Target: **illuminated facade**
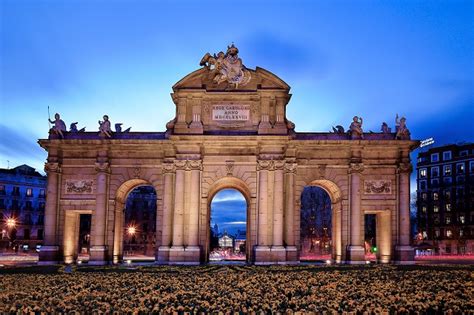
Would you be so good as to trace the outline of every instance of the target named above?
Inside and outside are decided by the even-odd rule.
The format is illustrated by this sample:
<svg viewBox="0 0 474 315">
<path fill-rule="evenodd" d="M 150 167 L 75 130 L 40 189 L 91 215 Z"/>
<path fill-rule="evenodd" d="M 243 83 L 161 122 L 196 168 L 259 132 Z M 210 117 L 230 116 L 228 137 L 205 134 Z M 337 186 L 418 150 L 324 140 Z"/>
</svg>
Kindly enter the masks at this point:
<svg viewBox="0 0 474 315">
<path fill-rule="evenodd" d="M 122 261 L 123 254 L 124 203 L 129 192 L 141 185 L 153 185 L 157 196 L 156 231 L 156 260 L 161 263 L 203 263 L 209 260 L 210 228 L 210 204 L 215 194 L 224 188 L 237 189 L 247 201 L 246 249 L 247 261 L 256 263 L 298 262 L 300 253 L 300 198 L 305 186 L 319 186 L 328 192 L 332 206 L 331 257 L 335 262 L 364 263 L 364 213 L 376 214 L 378 227 L 378 259 L 382 262 L 398 261 L 413 262 L 413 249 L 410 245 L 409 186 L 411 167 L 409 153 L 418 145 L 417 141 L 399 139 L 407 133 L 403 120 L 404 133 L 361 133 L 359 118 L 351 124 L 351 133 L 342 132 L 302 133 L 294 131 L 295 125 L 286 118 L 286 107 L 290 99 L 290 86 L 270 72 L 258 67 L 254 70 L 243 67 L 236 47 L 230 46 L 225 54 L 206 54 L 201 62 L 202 67 L 188 75 L 173 86 L 172 99 L 176 107 L 176 116 L 166 126 L 167 131 L 150 133 L 132 132 L 110 134 L 103 132 L 65 133 L 63 138 L 54 134 L 38 142 L 48 153 L 48 196 L 46 210 L 45 240 L 47 245 L 40 253 L 41 262 L 59 261 L 74 262 L 77 255 L 75 225 L 80 213 L 92 214 L 90 263 L 102 264 Z"/>
</svg>

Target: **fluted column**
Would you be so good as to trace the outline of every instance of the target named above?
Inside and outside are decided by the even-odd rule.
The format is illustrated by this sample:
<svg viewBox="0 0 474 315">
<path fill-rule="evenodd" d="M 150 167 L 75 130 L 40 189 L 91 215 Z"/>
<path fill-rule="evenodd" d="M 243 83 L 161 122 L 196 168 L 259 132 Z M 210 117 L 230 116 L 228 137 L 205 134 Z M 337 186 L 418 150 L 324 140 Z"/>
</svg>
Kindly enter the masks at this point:
<svg viewBox="0 0 474 315">
<path fill-rule="evenodd" d="M 410 181 L 409 177 L 412 169 L 411 163 L 407 160 L 399 164 L 398 171 L 398 191 L 399 207 L 398 211 L 399 223 L 398 230 L 399 228 L 399 237 L 396 250 L 397 258 L 396 256 L 397 261 L 405 263 L 410 263 L 414 262 L 414 251 L 410 244 L 410 191 L 409 189 Z"/>
<path fill-rule="evenodd" d="M 259 174 L 259 188 L 258 211 L 258 246 L 269 246 L 268 233 L 268 174 L 270 165 L 270 161 L 264 161 L 259 161 L 258 167 L 259 169 L 258 176 Z"/>
<path fill-rule="evenodd" d="M 95 210 L 92 216 L 91 248 L 90 249 L 90 263 L 95 264 L 101 264 L 105 263 L 107 250 L 106 241 L 106 232 L 107 210 L 107 185 L 108 175 L 110 171 L 109 163 L 104 161 L 100 161 L 95 163 L 95 168 L 97 173 L 96 178 L 96 203 Z"/>
<path fill-rule="evenodd" d="M 391 223 L 391 211 L 387 210 L 381 213 L 377 213 L 376 217 L 376 221 L 377 225 L 376 227 L 378 242 L 378 258 L 381 263 L 389 263 L 391 260 L 391 252 L 392 248 L 391 243 L 392 243 L 391 238 L 391 230 L 392 232 Z"/>
<path fill-rule="evenodd" d="M 162 222 L 157 222 L 157 227 L 160 223 L 162 226 L 161 245 L 158 249 L 157 257 L 157 261 L 161 262 L 165 262 L 169 261 L 169 250 L 171 246 L 172 242 L 173 212 L 173 203 L 174 179 L 175 169 L 174 164 L 169 162 L 163 164 L 162 173 L 163 171 L 163 211 Z M 158 234 L 158 228 L 157 231 Z"/>
<path fill-rule="evenodd" d="M 349 170 L 350 184 L 350 237 L 350 244 L 348 254 L 350 264 L 351 263 L 364 262 L 365 250 L 363 244 L 363 232 L 361 228 L 363 223 L 361 209 L 361 189 L 360 185 L 361 181 L 360 177 L 364 167 L 362 163 L 351 163 Z"/>
<path fill-rule="evenodd" d="M 58 261 L 59 242 L 57 232 L 57 220 L 59 208 L 59 188 L 61 169 L 59 163 L 55 162 L 49 162 L 45 164 L 45 171 L 48 175 L 46 200 L 45 209 L 44 236 L 44 246 L 41 248 L 39 256 L 40 263 L 54 262 Z"/>
<path fill-rule="evenodd" d="M 173 222 L 173 236 L 172 247 L 174 248 L 183 247 L 184 217 L 184 200 L 185 178 L 185 169 L 186 161 L 176 161 L 175 164 L 176 168 L 175 187 Z"/>
<path fill-rule="evenodd" d="M 284 215 L 285 227 L 285 242 L 287 246 L 295 246 L 294 228 L 295 194 L 295 183 L 296 163 L 288 162 L 285 165 L 285 174 L 286 178 L 285 183 L 285 211 Z"/>
<path fill-rule="evenodd" d="M 283 225 L 284 221 L 283 217 L 284 195 L 283 187 L 284 183 L 284 176 L 283 174 L 284 162 L 282 163 L 275 163 L 274 189 L 273 212 L 273 246 L 283 246 Z"/>
<path fill-rule="evenodd" d="M 189 203 L 189 210 L 188 233 L 187 246 L 198 246 L 199 209 L 200 185 L 200 178 L 201 166 L 202 164 L 200 160 L 193 160 L 189 161 L 190 177 L 190 186 L 191 190 L 189 193 L 190 198 Z"/>
</svg>

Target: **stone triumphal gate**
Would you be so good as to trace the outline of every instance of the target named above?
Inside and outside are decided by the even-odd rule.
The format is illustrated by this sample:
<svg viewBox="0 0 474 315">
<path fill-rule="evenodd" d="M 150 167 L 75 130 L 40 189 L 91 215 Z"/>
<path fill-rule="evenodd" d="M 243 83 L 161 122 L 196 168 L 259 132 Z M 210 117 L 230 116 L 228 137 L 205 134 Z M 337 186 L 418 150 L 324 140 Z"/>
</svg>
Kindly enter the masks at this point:
<svg viewBox="0 0 474 315">
<path fill-rule="evenodd" d="M 45 243 L 40 252 L 40 262 L 74 262 L 78 257 L 79 214 L 91 214 L 90 263 L 98 264 L 121 261 L 123 256 L 124 205 L 128 194 L 140 185 L 153 185 L 157 195 L 156 236 L 156 261 L 162 263 L 200 263 L 209 260 L 210 204 L 215 194 L 226 187 L 241 191 L 247 202 L 247 261 L 257 263 L 299 262 L 300 238 L 300 199 L 305 186 L 319 186 L 329 194 L 332 204 L 332 257 L 335 262 L 364 263 L 364 214 L 376 214 L 378 258 L 380 262 L 408 262 L 413 260 L 413 251 L 410 246 L 409 179 L 411 168 L 409 154 L 419 143 L 409 139 L 404 121 L 393 134 L 387 127 L 380 133 L 361 133 L 362 121 L 355 117 L 348 133 L 339 127 L 328 133 L 300 133 L 294 131 L 294 124 L 286 118 L 286 107 L 290 99 L 290 86 L 270 72 L 258 67 L 254 70 L 244 68 L 234 45 L 216 55 L 206 54 L 201 61 L 202 68 L 189 74 L 173 86 L 172 100 L 176 106 L 176 117 L 168 123 L 166 132 L 111 132 L 109 121 L 101 122 L 100 132 L 65 131 L 58 122 L 51 130 L 49 138 L 38 142 L 48 153 L 46 168 L 48 182 L 45 221 Z"/>
</svg>

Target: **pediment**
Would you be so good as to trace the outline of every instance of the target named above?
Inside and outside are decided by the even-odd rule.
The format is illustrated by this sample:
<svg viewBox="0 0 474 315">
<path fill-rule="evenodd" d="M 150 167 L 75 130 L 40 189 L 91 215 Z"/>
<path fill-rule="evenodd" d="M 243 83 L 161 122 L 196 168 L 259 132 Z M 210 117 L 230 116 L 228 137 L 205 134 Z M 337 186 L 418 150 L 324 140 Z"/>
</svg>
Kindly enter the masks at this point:
<svg viewBox="0 0 474 315">
<path fill-rule="evenodd" d="M 245 69 L 250 75 L 249 81 L 244 84 L 235 86 L 226 81 L 218 83 L 215 82 L 215 72 L 207 67 L 204 67 L 189 74 L 176 83 L 173 87 L 173 91 L 192 89 L 192 90 L 201 89 L 208 91 L 224 91 L 228 92 L 237 91 L 277 90 L 290 91 L 290 86 L 276 75 L 265 69 L 258 67 L 255 70 L 246 68 Z"/>
</svg>

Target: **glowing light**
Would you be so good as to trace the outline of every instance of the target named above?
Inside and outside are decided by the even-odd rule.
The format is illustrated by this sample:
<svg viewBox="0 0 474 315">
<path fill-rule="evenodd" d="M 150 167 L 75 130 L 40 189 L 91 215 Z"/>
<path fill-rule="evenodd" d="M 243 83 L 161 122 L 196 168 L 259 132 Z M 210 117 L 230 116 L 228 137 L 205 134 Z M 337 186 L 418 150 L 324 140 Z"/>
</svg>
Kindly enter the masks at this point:
<svg viewBox="0 0 474 315">
<path fill-rule="evenodd" d="M 82 264 L 82 260 L 78 260 L 77 263 L 78 264 Z"/>
<path fill-rule="evenodd" d="M 366 264 L 370 264 L 370 261 L 368 260 L 366 260 Z"/>
<path fill-rule="evenodd" d="M 327 259 L 329 260 L 324 261 L 326 262 L 326 264 L 330 265 L 331 264 L 331 260 Z"/>
<path fill-rule="evenodd" d="M 15 227 L 17 223 L 15 219 L 13 218 L 8 218 L 6 222 L 7 227 L 11 229 Z"/>
<path fill-rule="evenodd" d="M 126 262 L 129 266 L 132 262 L 131 260 L 126 260 Z"/>
<path fill-rule="evenodd" d="M 127 229 L 127 231 L 128 235 L 132 236 L 136 234 L 137 230 L 135 226 L 129 226 Z"/>
</svg>

